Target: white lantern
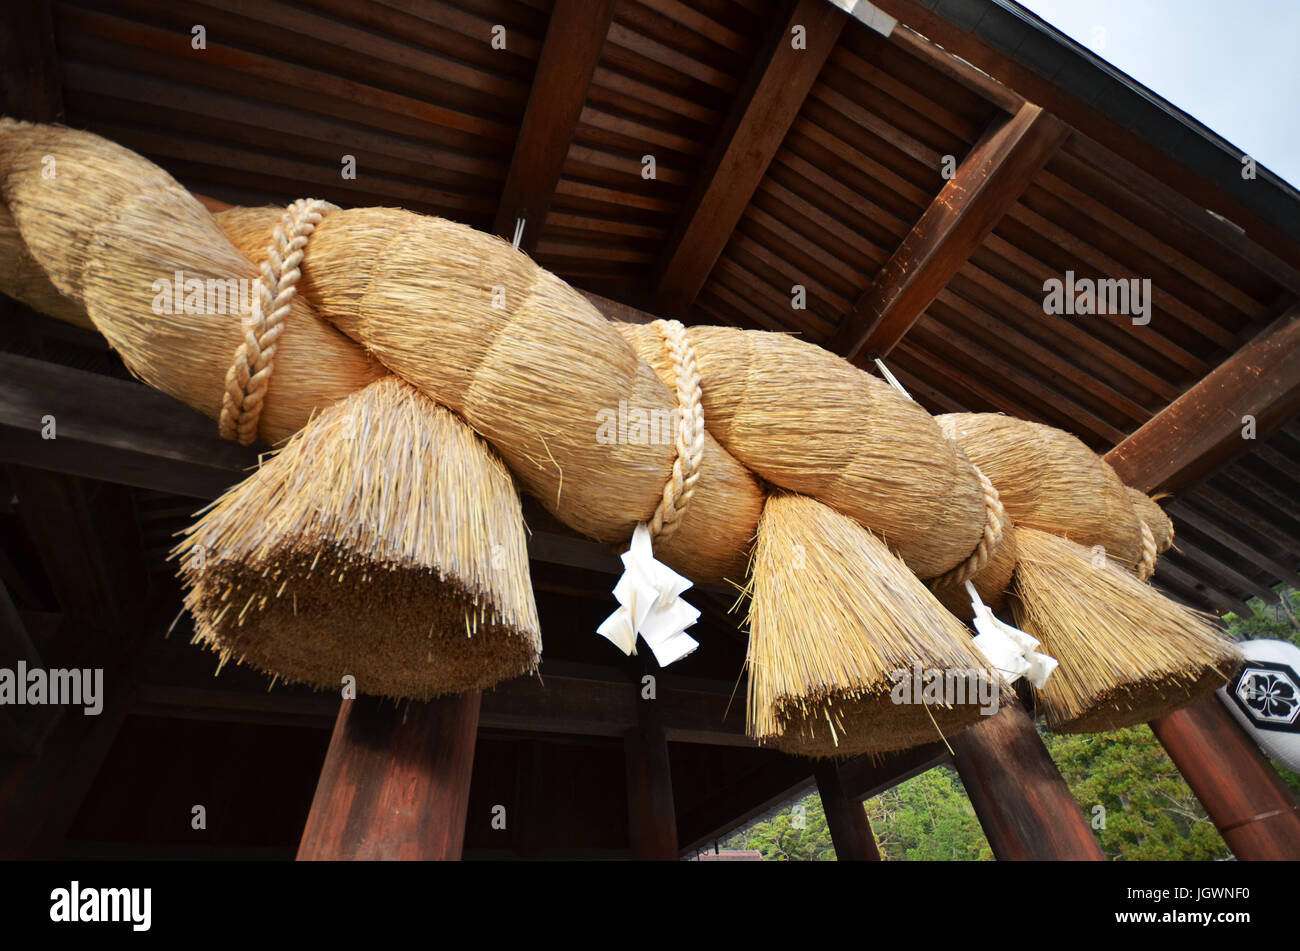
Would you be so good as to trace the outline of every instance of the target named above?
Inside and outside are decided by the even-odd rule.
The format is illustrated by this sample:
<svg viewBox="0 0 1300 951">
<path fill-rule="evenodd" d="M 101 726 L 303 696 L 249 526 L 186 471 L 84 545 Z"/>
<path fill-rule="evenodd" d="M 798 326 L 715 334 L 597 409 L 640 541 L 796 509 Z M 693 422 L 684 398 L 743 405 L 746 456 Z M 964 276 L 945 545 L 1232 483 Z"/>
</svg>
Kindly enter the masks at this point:
<svg viewBox="0 0 1300 951">
<path fill-rule="evenodd" d="M 1218 691 L 1221 700 L 1266 754 L 1293 771 L 1300 772 L 1300 647 L 1285 641 L 1262 639 L 1240 643 L 1245 662 L 1236 675 Z"/>
</svg>

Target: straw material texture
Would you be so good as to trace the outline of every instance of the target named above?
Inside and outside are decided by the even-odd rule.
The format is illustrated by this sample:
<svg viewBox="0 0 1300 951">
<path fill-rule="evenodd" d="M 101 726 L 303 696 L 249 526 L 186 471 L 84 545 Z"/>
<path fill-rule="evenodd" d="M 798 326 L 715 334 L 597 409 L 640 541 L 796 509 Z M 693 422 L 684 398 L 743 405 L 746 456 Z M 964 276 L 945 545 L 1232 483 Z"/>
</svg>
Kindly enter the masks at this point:
<svg viewBox="0 0 1300 951">
<path fill-rule="evenodd" d="M 935 417 L 938 424 L 996 486 L 1008 515 L 1020 528 L 1032 528 L 1057 534 L 1087 547 L 1104 546 L 1108 557 L 1134 568 L 1141 560 L 1143 542 L 1141 524 L 1127 490 L 1112 468 L 1076 437 L 1052 427 L 996 414 L 957 413 Z"/>
<path fill-rule="evenodd" d="M 59 316 L 71 306 L 80 306 L 137 377 L 215 419 L 220 415 L 226 374 L 242 337 L 241 314 L 214 293 L 257 278 L 257 266 L 234 247 L 201 204 L 160 168 L 134 153 L 94 135 L 61 128 L 0 120 L 0 190 L 29 255 L 40 265 L 50 285 L 73 304 L 58 302 Z M 260 419 L 260 434 L 267 442 L 277 442 L 300 429 L 315 409 L 323 408 L 385 374 L 361 349 L 295 301 L 277 355 L 278 368 Z M 161 301 L 158 282 L 173 285 L 177 272 L 203 289 L 188 308 L 183 300 Z"/>
<path fill-rule="evenodd" d="M 1163 553 L 1172 547 L 1175 531 L 1172 521 L 1158 502 L 1139 490 L 1131 487 L 1125 488 L 1140 519 L 1145 522 L 1152 532 L 1159 553 Z"/>
<path fill-rule="evenodd" d="M 29 252 L 6 204 L 0 201 L 0 290 L 37 311 L 74 325 L 95 330 L 81 303 L 61 295 Z"/>
<path fill-rule="evenodd" d="M 873 530 L 923 579 L 939 575 L 967 559 L 978 542 L 985 523 L 984 497 L 972 466 L 945 439 L 927 412 L 885 383 L 826 350 L 786 335 L 721 327 L 695 327 L 688 330 L 700 371 L 705 417 L 710 431 L 735 457 L 769 483 L 815 497 Z M 620 323 L 618 329 L 663 379 L 672 371 L 652 326 Z"/>
<path fill-rule="evenodd" d="M 535 669 L 542 645 L 528 572 L 526 545 L 518 495 L 505 467 L 462 421 L 391 375 L 324 411 L 245 480 L 214 502 L 174 551 L 186 586 L 185 603 L 195 619 L 197 644 L 288 680 L 334 689 L 351 673 L 361 693 L 415 699 L 487 687 Z"/>
<path fill-rule="evenodd" d="M 910 678 L 915 662 L 924 670 L 976 672 L 989 677 L 965 627 L 949 614 L 886 545 L 857 522 L 806 496 L 777 492 L 769 496 L 760 523 L 752 567 L 750 616 L 748 721 L 751 735 L 786 752 L 816 757 L 886 752 L 934 741 L 975 721 L 980 715 L 973 688 L 962 704 L 895 703 L 891 695 L 900 672 Z"/>
<path fill-rule="evenodd" d="M 1170 600 L 1123 569 L 1071 541 L 1023 526 L 1018 533 L 1019 557 L 1011 600 L 1017 626 L 1042 642 L 1040 650 L 1058 659 L 1061 665 L 1036 697 L 1051 729 L 1064 733 L 1101 732 L 1141 723 L 1179 708 L 1220 687 L 1241 661 L 1237 648 L 1214 628 L 1207 617 Z"/>
<path fill-rule="evenodd" d="M 362 209 L 330 213 L 313 234 L 299 289 L 321 315 L 368 348 L 386 366 L 462 416 L 498 450 L 527 490 L 564 523 L 610 545 L 628 541 L 637 523 L 651 521 L 676 460 L 675 396 L 587 299 L 502 240 L 456 223 L 391 209 Z M 699 582 L 741 578 L 763 499 L 757 480 L 708 435 L 694 496 L 674 534 L 656 549 L 656 557 Z M 220 213 L 233 235 L 253 226 L 255 210 Z M 651 428 L 601 424 L 621 414 L 655 421 Z"/>
</svg>

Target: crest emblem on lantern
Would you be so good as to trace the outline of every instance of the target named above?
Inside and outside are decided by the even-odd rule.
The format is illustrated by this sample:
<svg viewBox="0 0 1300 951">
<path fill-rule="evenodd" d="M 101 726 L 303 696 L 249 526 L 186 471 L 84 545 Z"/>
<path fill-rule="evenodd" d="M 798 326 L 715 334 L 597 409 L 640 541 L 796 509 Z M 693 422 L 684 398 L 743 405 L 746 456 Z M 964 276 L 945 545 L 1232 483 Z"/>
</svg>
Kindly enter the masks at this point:
<svg viewBox="0 0 1300 951">
<path fill-rule="evenodd" d="M 1300 675 L 1288 664 L 1259 660 L 1248 660 L 1229 687 L 1228 694 L 1242 712 L 1258 729 L 1300 733 Z"/>
</svg>

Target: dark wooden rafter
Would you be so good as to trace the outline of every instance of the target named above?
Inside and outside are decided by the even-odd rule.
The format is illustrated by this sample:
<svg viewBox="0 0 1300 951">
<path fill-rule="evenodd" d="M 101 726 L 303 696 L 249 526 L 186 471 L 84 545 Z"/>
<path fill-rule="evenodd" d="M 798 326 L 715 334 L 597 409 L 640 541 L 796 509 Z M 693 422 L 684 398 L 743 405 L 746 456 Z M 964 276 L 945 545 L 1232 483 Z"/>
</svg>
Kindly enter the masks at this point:
<svg viewBox="0 0 1300 951">
<path fill-rule="evenodd" d="M 925 38 L 915 45 L 931 47 L 931 55 L 965 63 L 971 71 L 985 75 L 1001 89 L 1011 89 L 1058 115 L 1081 136 L 1087 136 L 1108 151 L 1123 157 L 1121 178 L 1137 173 L 1138 188 L 1154 201 L 1168 203 L 1166 209 L 1243 260 L 1254 263 L 1269 259 L 1285 259 L 1287 274 L 1274 273 L 1281 284 L 1300 282 L 1300 249 L 1277 229 L 1223 191 L 1215 182 L 1190 169 L 1090 103 L 1079 100 L 1019 60 L 992 47 L 967 26 L 946 18 L 942 11 L 929 9 L 928 0 L 874 0 L 875 5 L 900 22 L 895 36 L 908 30 Z M 968 84 L 991 100 L 993 94 Z"/>
<path fill-rule="evenodd" d="M 0 15 L 0 78 L 0 115 L 40 122 L 54 123 L 65 121 L 53 27 L 52 4 L 47 0 L 13 0 L 5 4 Z"/>
<path fill-rule="evenodd" d="M 876 276 L 875 280 L 842 321 L 827 346 L 851 361 L 859 361 L 867 354 L 886 355 L 903 337 L 1002 218 L 1070 134 L 1069 127 L 1034 104 L 1026 102 L 1015 114 L 995 119 Z"/>
<path fill-rule="evenodd" d="M 1105 457 L 1125 482 L 1146 492 L 1183 489 L 1251 448 L 1283 424 L 1300 409 L 1300 305 L 1293 305 L 1258 335 L 1109 452 Z M 1243 417 L 1255 418 L 1255 441 L 1243 439 Z"/>
<path fill-rule="evenodd" d="M 753 70 L 737 95 L 734 108 L 706 162 L 698 184 L 661 257 L 653 280 L 661 310 L 681 315 L 696 298 L 737 225 L 835 45 L 848 18 L 841 10 L 824 0 L 797 0 L 773 29 Z M 805 27 L 806 48 L 793 48 L 791 31 L 798 26 Z"/>
<path fill-rule="evenodd" d="M 535 249 L 543 229 L 565 161 L 612 19 L 616 0 L 557 0 L 543 45 L 494 225 L 497 235 L 512 238 L 518 216 L 526 219 L 522 248 L 530 252 Z"/>
</svg>

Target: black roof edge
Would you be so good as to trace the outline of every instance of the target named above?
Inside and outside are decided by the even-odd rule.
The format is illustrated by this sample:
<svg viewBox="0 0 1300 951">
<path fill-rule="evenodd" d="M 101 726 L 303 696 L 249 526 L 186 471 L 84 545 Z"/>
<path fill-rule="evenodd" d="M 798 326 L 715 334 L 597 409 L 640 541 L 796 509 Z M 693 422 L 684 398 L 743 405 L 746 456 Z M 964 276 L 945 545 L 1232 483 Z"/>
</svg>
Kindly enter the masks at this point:
<svg viewBox="0 0 1300 951">
<path fill-rule="evenodd" d="M 1091 106 L 1182 165 L 1208 179 L 1242 205 L 1293 240 L 1300 242 L 1300 191 L 1256 160 L 1256 179 L 1250 180 L 1241 177 L 1245 152 L 1013 0 L 917 0 L 935 14 L 1027 68 L 1072 97 Z"/>
</svg>

